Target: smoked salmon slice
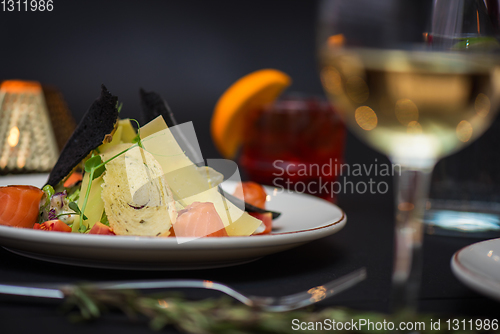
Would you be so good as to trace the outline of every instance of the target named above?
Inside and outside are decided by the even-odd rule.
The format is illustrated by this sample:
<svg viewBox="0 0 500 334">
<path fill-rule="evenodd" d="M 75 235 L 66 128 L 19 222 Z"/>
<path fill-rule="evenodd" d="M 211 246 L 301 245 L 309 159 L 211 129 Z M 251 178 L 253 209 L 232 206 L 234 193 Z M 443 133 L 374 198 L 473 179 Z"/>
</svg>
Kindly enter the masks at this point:
<svg viewBox="0 0 500 334">
<path fill-rule="evenodd" d="M 223 223 L 215 208 L 214 204 L 210 202 L 200 203 L 202 202 L 195 202 L 185 208 L 185 209 L 179 211 L 177 219 L 173 226 L 173 234 L 178 237 L 217 237 L 228 236 Z"/>
<path fill-rule="evenodd" d="M 32 228 L 37 221 L 39 210 L 39 204 L 44 192 L 40 189 L 32 186 L 15 185 L 15 186 L 0 187 L 0 225 L 4 225 L 9 226 L 25 228 Z"/>
</svg>

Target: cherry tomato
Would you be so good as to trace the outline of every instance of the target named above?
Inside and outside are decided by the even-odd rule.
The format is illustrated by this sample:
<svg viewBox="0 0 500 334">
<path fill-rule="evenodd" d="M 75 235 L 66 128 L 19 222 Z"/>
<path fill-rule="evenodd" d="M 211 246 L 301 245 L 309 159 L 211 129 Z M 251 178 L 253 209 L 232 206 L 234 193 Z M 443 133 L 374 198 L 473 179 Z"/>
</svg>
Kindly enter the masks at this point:
<svg viewBox="0 0 500 334">
<path fill-rule="evenodd" d="M 244 182 L 238 185 L 233 195 L 238 198 L 241 199 L 250 204 L 260 208 L 265 209 L 266 199 L 267 195 L 262 185 L 251 181 L 249 182 Z"/>
<path fill-rule="evenodd" d="M 103 224 L 101 222 L 97 222 L 92 228 L 89 232 L 89 234 L 112 235 L 116 235 L 110 227 Z"/>
<path fill-rule="evenodd" d="M 33 229 L 37 229 L 47 231 L 52 231 L 69 233 L 72 231 L 71 227 L 70 227 L 60 220 L 56 219 L 58 220 L 53 220 L 47 221 L 41 224 L 37 223 L 34 224 Z"/>
</svg>

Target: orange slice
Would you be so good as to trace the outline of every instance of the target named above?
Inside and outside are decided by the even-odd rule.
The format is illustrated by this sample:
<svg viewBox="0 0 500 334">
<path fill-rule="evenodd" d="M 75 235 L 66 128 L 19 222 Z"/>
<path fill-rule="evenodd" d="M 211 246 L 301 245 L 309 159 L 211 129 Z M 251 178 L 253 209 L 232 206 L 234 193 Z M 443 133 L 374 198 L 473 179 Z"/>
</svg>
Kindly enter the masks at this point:
<svg viewBox="0 0 500 334">
<path fill-rule="evenodd" d="M 243 139 L 244 127 L 250 115 L 262 109 L 264 105 L 271 103 L 281 94 L 281 92 L 291 84 L 291 78 L 283 72 L 272 69 L 264 69 L 249 74 L 241 78 L 237 81 L 225 91 L 218 101 L 215 107 L 211 122 L 211 133 L 215 144 L 220 153 L 226 158 L 233 159 Z"/>
</svg>

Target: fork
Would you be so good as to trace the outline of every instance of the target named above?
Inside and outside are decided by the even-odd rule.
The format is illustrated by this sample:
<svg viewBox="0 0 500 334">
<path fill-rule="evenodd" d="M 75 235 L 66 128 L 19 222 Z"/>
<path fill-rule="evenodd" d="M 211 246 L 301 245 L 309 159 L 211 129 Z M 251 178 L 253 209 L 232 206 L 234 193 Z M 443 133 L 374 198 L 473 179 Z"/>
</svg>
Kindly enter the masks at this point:
<svg viewBox="0 0 500 334">
<path fill-rule="evenodd" d="M 313 304 L 331 297 L 353 286 L 362 281 L 366 278 L 366 269 L 363 267 L 351 273 L 326 283 L 298 293 L 280 297 L 251 296 L 243 294 L 224 284 L 206 280 L 190 280 L 186 279 L 178 280 L 155 280 L 104 282 L 92 283 L 93 287 L 103 290 L 134 289 L 138 290 L 153 289 L 178 288 L 198 288 L 218 291 L 228 295 L 246 305 L 266 311 L 273 312 L 283 312 L 302 308 Z M 29 297 L 34 297 L 54 299 L 63 299 L 75 289 L 76 285 L 64 284 L 49 284 L 25 286 L 0 284 L 0 294 Z"/>
</svg>

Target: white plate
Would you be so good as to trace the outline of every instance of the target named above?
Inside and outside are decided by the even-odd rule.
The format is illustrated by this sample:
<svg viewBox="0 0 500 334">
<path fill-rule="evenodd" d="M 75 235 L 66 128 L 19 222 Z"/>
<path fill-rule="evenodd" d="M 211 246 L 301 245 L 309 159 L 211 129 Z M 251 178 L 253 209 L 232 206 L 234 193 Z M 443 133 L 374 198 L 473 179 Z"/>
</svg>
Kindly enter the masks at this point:
<svg viewBox="0 0 500 334">
<path fill-rule="evenodd" d="M 269 235 L 242 237 L 202 238 L 179 244 L 175 238 L 155 238 L 143 237 L 70 234 L 0 226 L 0 244 L 15 253 L 37 259 L 66 264 L 106 268 L 166 270 L 214 268 L 250 262 L 264 256 L 289 249 L 338 232 L 346 224 L 346 216 L 340 208 L 324 200 L 308 195 L 293 193 L 276 193 L 273 188 L 266 187 L 269 200 L 266 206 L 271 210 L 278 211 L 283 214 L 273 222 L 273 233 Z M 224 189 L 231 192 L 231 183 Z"/>
<path fill-rule="evenodd" d="M 462 249 L 456 252 L 452 258 L 451 264 L 452 270 L 458 279 L 466 285 L 480 293 L 500 301 L 500 239 L 493 239 L 473 244 Z"/>
<path fill-rule="evenodd" d="M 26 174 L 10 175 L 0 176 L 0 186 L 17 185 L 32 185 L 40 188 L 44 185 L 48 178 L 48 173 L 35 173 L 33 174 Z"/>
</svg>

